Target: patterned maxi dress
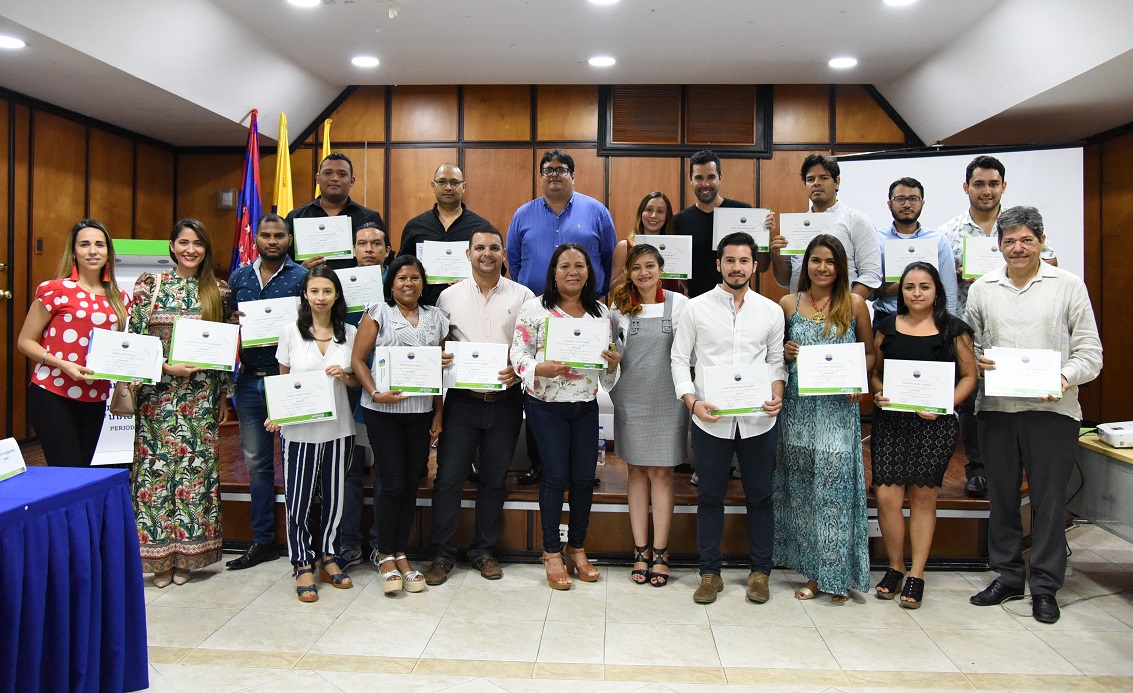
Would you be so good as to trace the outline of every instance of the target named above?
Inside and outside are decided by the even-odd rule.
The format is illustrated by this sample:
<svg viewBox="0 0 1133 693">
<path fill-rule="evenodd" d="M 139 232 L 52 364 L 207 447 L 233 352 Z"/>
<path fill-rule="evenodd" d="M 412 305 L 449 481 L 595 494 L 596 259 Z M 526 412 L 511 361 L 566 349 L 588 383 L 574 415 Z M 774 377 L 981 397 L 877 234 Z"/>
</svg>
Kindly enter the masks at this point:
<svg viewBox="0 0 1133 693">
<path fill-rule="evenodd" d="M 143 572 L 164 572 L 173 568 L 198 569 L 220 560 L 222 547 L 219 487 L 219 408 L 233 388 L 229 373 L 207 369 L 186 377 L 163 376 L 159 383 L 140 387 L 136 396 L 136 437 L 131 479 Z M 173 322 L 179 316 L 200 318 L 197 277 L 184 279 L 171 272 L 162 274 L 158 295 L 151 314 L 150 305 L 156 283 L 155 275 L 142 273 L 135 286 L 129 331 L 160 337 L 167 358 Z M 227 305 L 228 286 L 219 281 L 223 304 Z"/>
<path fill-rule="evenodd" d="M 773 481 L 775 529 L 774 561 L 817 581 L 819 591 L 844 595 L 848 589 L 866 591 L 869 583 L 866 497 L 859 406 L 843 395 L 811 396 L 802 397 L 798 393 L 797 362 L 790 364 L 790 373 L 779 423 L 778 451 Z M 856 342 L 856 319 L 842 337 L 822 336 L 822 326 L 804 318 L 798 313 L 796 309 L 787 322 L 787 338 L 801 346 Z"/>
</svg>

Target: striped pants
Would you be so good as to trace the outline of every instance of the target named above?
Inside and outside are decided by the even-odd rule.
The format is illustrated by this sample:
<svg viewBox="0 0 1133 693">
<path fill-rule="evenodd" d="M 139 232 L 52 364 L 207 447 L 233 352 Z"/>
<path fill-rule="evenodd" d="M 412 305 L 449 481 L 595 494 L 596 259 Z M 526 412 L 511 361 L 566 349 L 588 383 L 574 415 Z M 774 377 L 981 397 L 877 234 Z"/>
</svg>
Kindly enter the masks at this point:
<svg viewBox="0 0 1133 693">
<path fill-rule="evenodd" d="M 296 565 L 309 565 L 317 557 L 310 525 L 310 509 L 316 494 L 321 497 L 321 534 L 318 548 L 323 556 L 339 555 L 339 531 L 342 517 L 345 489 L 345 473 L 354 451 L 354 435 L 319 443 L 291 442 L 283 435 L 283 461 L 288 549 L 291 562 Z"/>
</svg>

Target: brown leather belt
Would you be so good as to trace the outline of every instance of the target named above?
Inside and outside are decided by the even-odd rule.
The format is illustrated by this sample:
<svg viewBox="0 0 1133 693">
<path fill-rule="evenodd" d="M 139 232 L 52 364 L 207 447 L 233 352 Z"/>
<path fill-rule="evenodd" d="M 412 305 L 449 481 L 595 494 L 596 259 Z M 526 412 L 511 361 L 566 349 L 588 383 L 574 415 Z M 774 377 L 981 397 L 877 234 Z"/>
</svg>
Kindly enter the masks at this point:
<svg viewBox="0 0 1133 693">
<path fill-rule="evenodd" d="M 496 402 L 506 399 L 511 393 L 511 387 L 505 390 L 493 392 L 480 392 L 463 389 L 458 391 L 466 396 L 486 402 Z"/>
</svg>

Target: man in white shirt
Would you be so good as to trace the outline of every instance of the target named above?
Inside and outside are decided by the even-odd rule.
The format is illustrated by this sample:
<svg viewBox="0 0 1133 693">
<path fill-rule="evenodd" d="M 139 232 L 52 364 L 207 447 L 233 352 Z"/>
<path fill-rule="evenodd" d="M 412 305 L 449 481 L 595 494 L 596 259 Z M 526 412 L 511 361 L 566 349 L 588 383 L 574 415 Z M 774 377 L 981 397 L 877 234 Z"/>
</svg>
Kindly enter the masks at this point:
<svg viewBox="0 0 1133 693">
<path fill-rule="evenodd" d="M 1102 347 L 1087 290 L 1080 277 L 1043 262 L 1041 254 L 1045 239 L 1042 217 L 1034 207 L 1014 207 L 1001 213 L 995 225 L 1005 266 L 978 279 L 969 291 L 967 311 L 981 373 L 994 369 L 996 364 L 984 354 L 990 346 L 1059 351 L 1060 355 L 1061 395 L 1036 398 L 980 395 L 977 408 L 980 441 L 988 461 L 987 476 L 990 511 L 988 530 L 989 565 L 1000 576 L 969 601 L 978 606 L 991 606 L 1024 594 L 1024 581 L 1030 584 L 1033 616 L 1042 623 L 1055 623 L 1060 615 L 1055 596 L 1063 584 L 1067 564 L 1064 526 L 1067 484 L 1076 458 L 1081 413 L 1077 387 L 1096 378 L 1102 368 Z M 1024 470 L 1028 479 L 1032 538 L 1029 582 L 1023 559 L 1020 486 Z"/>
<path fill-rule="evenodd" d="M 749 234 L 736 232 L 723 238 L 718 249 L 717 268 L 724 281 L 714 289 L 689 301 L 678 323 L 671 355 L 675 393 L 693 413 L 692 441 L 699 477 L 697 520 L 700 583 L 692 598 L 698 603 L 712 603 L 723 588 L 721 543 L 724 515 L 724 502 L 733 454 L 738 458 L 747 512 L 746 519 L 750 554 L 747 599 L 758 604 L 769 600 L 768 579 L 771 568 L 774 526 L 771 490 L 777 437 L 776 418 L 782 406 L 782 396 L 787 375 L 783 356 L 784 314 L 777 304 L 748 288 L 756 264 L 757 245 Z M 771 399 L 763 403 L 764 413 L 742 417 L 713 415 L 720 407 L 705 401 L 704 369 L 714 366 L 744 366 L 767 363 L 772 389 Z M 697 376 L 694 382 L 689 365 L 696 363 Z"/>
<path fill-rule="evenodd" d="M 479 480 L 475 509 L 475 533 L 467 552 L 470 563 L 486 579 L 500 579 L 503 572 L 492 552 L 501 532 L 500 518 L 507 493 L 506 478 L 515 450 L 523 416 L 522 388 L 511 364 L 497 374 L 505 390 L 449 388 L 445 399 L 441 436 L 438 442 L 437 471 L 432 497 L 431 564 L 424 574 L 428 585 L 442 585 L 455 564 L 456 550 L 451 541 L 459 526 L 462 487 L 478 451 Z M 487 224 L 474 229 L 466 252 L 472 267 L 472 276 L 442 291 L 436 304 L 450 316 L 449 340 L 510 345 L 520 307 L 535 295 L 527 288 L 502 276 L 504 248 L 501 232 Z"/>
</svg>

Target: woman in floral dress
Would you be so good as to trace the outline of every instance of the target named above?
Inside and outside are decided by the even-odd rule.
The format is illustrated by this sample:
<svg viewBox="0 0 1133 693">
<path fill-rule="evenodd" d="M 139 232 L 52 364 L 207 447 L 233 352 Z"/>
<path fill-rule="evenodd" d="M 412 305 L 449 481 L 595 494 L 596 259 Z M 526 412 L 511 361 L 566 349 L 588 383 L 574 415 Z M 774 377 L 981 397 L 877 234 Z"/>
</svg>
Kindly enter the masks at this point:
<svg viewBox="0 0 1133 693">
<path fill-rule="evenodd" d="M 230 373 L 188 365 L 163 363 L 161 381 L 140 387 L 136 395 L 136 436 L 131 478 L 143 570 L 153 573 L 154 584 L 160 587 L 188 582 L 192 571 L 220 560 L 222 547 L 219 494 L 219 425 L 227 420 L 226 399 L 233 388 Z M 167 359 L 174 320 L 179 316 L 220 322 L 224 320 L 229 286 L 214 277 L 213 246 L 206 228 L 196 219 L 184 219 L 175 225 L 170 236 L 170 255 L 177 263 L 175 270 L 155 275 L 144 272 L 135 283 L 129 331 L 160 337 Z"/>
</svg>

